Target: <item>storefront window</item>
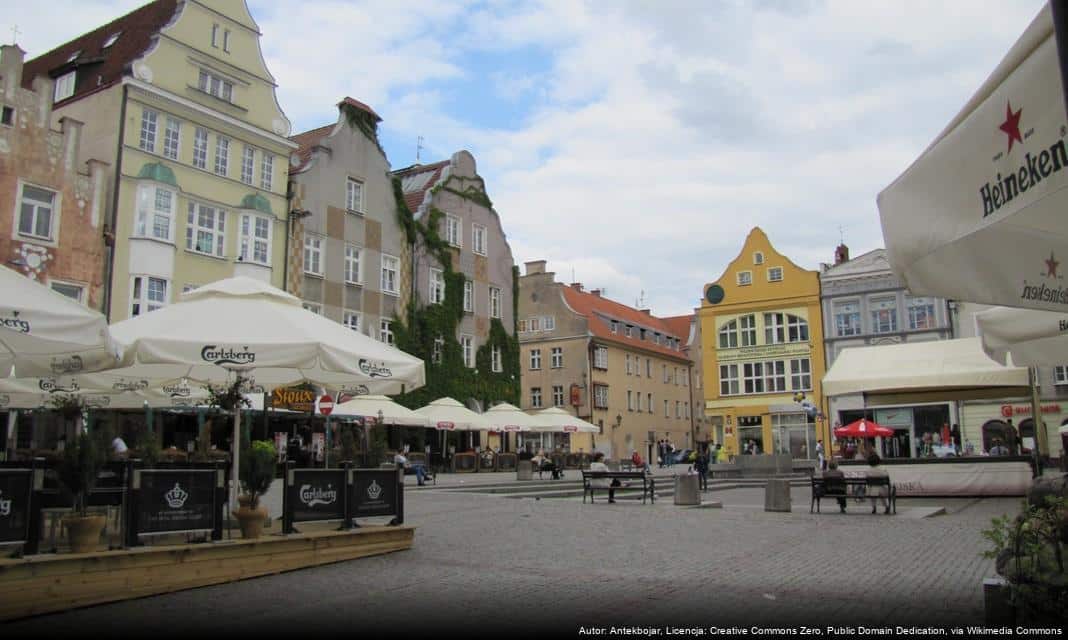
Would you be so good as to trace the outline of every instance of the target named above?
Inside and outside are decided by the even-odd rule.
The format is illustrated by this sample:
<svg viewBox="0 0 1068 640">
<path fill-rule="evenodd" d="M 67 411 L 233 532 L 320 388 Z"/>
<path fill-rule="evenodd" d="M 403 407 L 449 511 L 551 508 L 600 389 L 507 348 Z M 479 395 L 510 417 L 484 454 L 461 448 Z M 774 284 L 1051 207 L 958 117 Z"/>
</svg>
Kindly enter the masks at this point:
<svg viewBox="0 0 1068 640">
<path fill-rule="evenodd" d="M 815 453 L 816 436 L 814 423 L 809 423 L 807 417 L 804 413 L 793 413 L 789 414 L 773 414 L 772 419 L 774 446 L 774 453 L 789 454 L 795 459 L 809 459 L 814 457 Z"/>
</svg>

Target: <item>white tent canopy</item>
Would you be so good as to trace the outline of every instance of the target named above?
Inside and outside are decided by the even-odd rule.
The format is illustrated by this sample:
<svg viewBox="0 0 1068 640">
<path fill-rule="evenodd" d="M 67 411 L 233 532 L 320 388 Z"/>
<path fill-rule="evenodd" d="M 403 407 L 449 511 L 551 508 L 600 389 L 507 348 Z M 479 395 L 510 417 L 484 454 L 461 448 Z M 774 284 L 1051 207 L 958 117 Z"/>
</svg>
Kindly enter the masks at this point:
<svg viewBox="0 0 1068 640">
<path fill-rule="evenodd" d="M 1059 366 L 1068 363 L 1068 313 L 1062 313 L 1002 307 L 996 307 L 975 315 L 984 351 L 993 358 L 1002 363 L 1007 361 L 1006 356 L 1011 354 L 1013 364 L 1020 366 Z"/>
<path fill-rule="evenodd" d="M 530 414 L 539 424 L 532 430 L 538 432 L 565 432 L 596 433 L 601 432 L 598 426 L 574 416 L 558 407 L 552 407 Z"/>
<path fill-rule="evenodd" d="M 496 431 L 509 432 L 523 432 L 536 430 L 540 423 L 535 417 L 508 403 L 499 403 L 486 411 L 481 415 Z"/>
<path fill-rule="evenodd" d="M 931 145 L 898 179 L 877 196 L 888 260 L 912 295 L 930 295 L 981 303 L 1058 311 L 1068 310 L 1068 290 L 1063 279 L 1068 263 L 1068 224 L 1064 223 L 1068 202 L 1068 145 L 1062 136 L 1067 121 L 1051 10 L 1047 4 L 983 85 Z"/>
<path fill-rule="evenodd" d="M 431 426 L 428 418 L 393 401 L 386 396 L 376 395 L 368 395 L 366 396 L 359 396 L 345 402 L 335 405 L 331 416 L 356 416 L 378 420 L 379 412 L 381 411 L 384 424 L 421 427 Z"/>
<path fill-rule="evenodd" d="M 479 414 L 468 409 L 456 400 L 447 397 L 438 399 L 414 411 L 427 419 L 432 427 L 442 430 L 492 430 L 492 425 Z"/>
<path fill-rule="evenodd" d="M 978 338 L 960 339 L 848 348 L 840 353 L 823 379 L 823 393 L 828 396 L 856 393 L 863 393 L 868 404 L 891 404 L 961 399 L 996 398 L 1024 396 L 1029 393 L 1028 371 L 1024 368 L 1004 366 L 992 360 L 983 352 Z"/>
<path fill-rule="evenodd" d="M 122 350 L 111 341 L 105 316 L 6 267 L 0 266 L 0 344 L 0 378 L 13 374 L 22 377 L 43 376 L 94 371 L 114 367 L 118 362 Z"/>
</svg>

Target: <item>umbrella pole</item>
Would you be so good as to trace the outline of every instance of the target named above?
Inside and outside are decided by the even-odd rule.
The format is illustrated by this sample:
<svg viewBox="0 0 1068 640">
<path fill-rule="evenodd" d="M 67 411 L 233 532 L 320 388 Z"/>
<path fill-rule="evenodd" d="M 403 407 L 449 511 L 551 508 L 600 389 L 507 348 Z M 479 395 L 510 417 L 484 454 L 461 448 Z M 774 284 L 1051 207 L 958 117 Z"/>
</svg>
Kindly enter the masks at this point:
<svg viewBox="0 0 1068 640">
<path fill-rule="evenodd" d="M 233 433 L 231 446 L 232 460 L 233 464 L 230 497 L 230 504 L 231 510 L 237 510 L 237 496 L 239 477 L 240 434 L 240 406 L 235 406 L 233 413 Z"/>
<path fill-rule="evenodd" d="M 1042 472 L 1042 456 L 1045 451 L 1047 440 L 1044 425 L 1042 418 L 1038 384 L 1037 367 L 1028 367 L 1031 401 L 1031 409 L 1034 443 L 1032 454 L 1035 460 L 1034 468 L 1036 476 L 1040 476 Z"/>
</svg>

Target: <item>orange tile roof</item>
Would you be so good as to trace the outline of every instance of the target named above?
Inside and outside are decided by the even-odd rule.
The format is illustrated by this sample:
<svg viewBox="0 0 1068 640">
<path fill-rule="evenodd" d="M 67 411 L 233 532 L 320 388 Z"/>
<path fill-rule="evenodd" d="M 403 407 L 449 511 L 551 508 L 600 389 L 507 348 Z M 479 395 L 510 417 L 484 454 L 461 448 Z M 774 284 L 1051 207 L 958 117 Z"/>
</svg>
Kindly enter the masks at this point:
<svg viewBox="0 0 1068 640">
<path fill-rule="evenodd" d="M 449 159 L 427 165 L 417 164 L 394 171 L 392 175 L 403 180 L 423 173 L 434 172 L 419 188 L 404 192 L 405 201 L 410 211 L 415 214 L 425 198 L 425 194 L 440 181 L 443 170 L 450 164 Z"/>
<path fill-rule="evenodd" d="M 342 104 L 348 104 L 357 108 L 373 116 L 377 122 L 381 122 L 382 118 L 368 105 L 362 102 L 347 96 L 342 101 L 338 103 L 338 107 Z"/>
<path fill-rule="evenodd" d="M 299 173 L 304 170 L 311 159 L 312 155 L 312 149 L 334 128 L 335 124 L 329 124 L 289 137 L 291 141 L 296 142 L 299 146 L 295 152 L 301 160 L 299 165 L 290 167 L 289 173 L 294 174 Z"/>
<path fill-rule="evenodd" d="M 665 356 L 681 360 L 689 360 L 682 352 L 661 344 L 655 344 L 650 337 L 643 341 L 638 331 L 633 332 L 631 337 L 626 337 L 624 327 L 629 324 L 659 333 L 664 336 L 679 338 L 681 350 L 686 338 L 675 331 L 664 320 L 601 296 L 581 291 L 566 285 L 561 287 L 565 301 L 575 311 L 587 317 L 590 329 L 595 337 L 635 348 L 658 353 Z M 614 319 L 620 321 L 618 333 L 612 334 L 610 321 Z"/>
<path fill-rule="evenodd" d="M 683 347 L 685 347 L 690 335 L 691 322 L 694 318 L 694 314 L 680 316 L 668 317 L 660 319 L 669 327 L 669 329 L 674 335 L 679 338 Z"/>
</svg>

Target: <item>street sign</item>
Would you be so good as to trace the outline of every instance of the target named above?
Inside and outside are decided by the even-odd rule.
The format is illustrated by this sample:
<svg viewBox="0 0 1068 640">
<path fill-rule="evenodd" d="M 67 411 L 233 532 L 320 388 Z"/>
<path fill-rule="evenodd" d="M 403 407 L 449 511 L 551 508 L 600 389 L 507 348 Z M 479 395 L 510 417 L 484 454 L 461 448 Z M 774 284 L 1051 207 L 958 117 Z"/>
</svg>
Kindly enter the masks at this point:
<svg viewBox="0 0 1068 640">
<path fill-rule="evenodd" d="M 322 415 L 328 416 L 332 413 L 334 406 L 333 398 L 329 395 L 325 395 L 320 398 L 319 403 L 319 410 Z"/>
</svg>

